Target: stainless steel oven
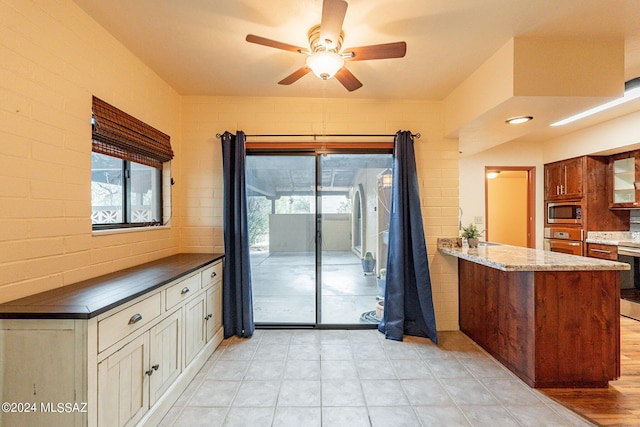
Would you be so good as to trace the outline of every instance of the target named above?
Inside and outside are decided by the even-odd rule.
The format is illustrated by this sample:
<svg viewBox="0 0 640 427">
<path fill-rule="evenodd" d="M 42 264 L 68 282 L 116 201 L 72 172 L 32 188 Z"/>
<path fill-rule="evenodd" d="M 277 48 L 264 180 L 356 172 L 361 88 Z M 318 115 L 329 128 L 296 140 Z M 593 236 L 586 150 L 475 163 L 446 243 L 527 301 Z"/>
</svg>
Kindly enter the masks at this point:
<svg viewBox="0 0 640 427">
<path fill-rule="evenodd" d="M 580 202 L 547 202 L 546 217 L 547 224 L 565 224 L 578 225 L 582 224 L 582 207 Z"/>
<path fill-rule="evenodd" d="M 621 294 L 620 311 L 622 315 L 640 320 L 640 243 L 636 242 L 619 242 L 618 251 L 618 261 L 630 264 L 631 269 L 621 271 Z"/>
<path fill-rule="evenodd" d="M 584 233 L 582 229 L 565 227 L 548 227 L 544 229 L 544 249 L 550 251 L 569 254 L 582 256 L 584 253 Z"/>
</svg>

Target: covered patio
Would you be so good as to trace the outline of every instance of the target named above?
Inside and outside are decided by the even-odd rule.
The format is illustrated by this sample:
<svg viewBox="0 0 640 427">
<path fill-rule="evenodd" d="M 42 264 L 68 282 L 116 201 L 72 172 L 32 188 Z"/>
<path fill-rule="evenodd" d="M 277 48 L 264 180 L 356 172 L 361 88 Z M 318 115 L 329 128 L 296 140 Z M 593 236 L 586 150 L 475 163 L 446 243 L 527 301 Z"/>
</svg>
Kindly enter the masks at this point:
<svg viewBox="0 0 640 427">
<path fill-rule="evenodd" d="M 253 285 L 254 318 L 258 324 L 316 324 L 316 264 L 315 253 L 273 253 L 252 251 L 251 262 Z M 364 274 L 360 260 L 354 253 L 345 251 L 322 252 L 320 273 L 321 277 L 320 311 L 317 323 L 328 325 L 360 324 L 377 323 L 375 313 L 378 294 L 378 289 L 375 276 Z"/>
</svg>

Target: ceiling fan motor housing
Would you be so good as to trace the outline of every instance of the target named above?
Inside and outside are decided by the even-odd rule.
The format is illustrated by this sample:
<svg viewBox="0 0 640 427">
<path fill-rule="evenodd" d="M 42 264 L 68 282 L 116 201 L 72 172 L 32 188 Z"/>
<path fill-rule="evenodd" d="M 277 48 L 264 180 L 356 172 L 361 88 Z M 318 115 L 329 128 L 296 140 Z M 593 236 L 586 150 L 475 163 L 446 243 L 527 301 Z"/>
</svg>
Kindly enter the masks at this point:
<svg viewBox="0 0 640 427">
<path fill-rule="evenodd" d="M 344 37 L 344 33 L 342 30 L 337 40 L 323 40 L 321 37 L 321 25 L 316 25 L 309 30 L 308 34 L 308 38 L 311 52 L 314 53 L 326 51 L 327 52 L 331 52 L 338 53 L 342 47 Z"/>
</svg>

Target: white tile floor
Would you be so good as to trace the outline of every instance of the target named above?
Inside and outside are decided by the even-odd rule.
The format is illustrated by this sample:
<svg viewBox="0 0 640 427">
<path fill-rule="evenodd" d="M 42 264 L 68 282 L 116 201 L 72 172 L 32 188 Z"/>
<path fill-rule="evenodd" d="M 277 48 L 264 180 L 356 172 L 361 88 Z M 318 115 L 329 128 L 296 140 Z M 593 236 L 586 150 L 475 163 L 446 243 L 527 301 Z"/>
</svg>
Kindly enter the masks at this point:
<svg viewBox="0 0 640 427">
<path fill-rule="evenodd" d="M 388 341 L 376 330 L 257 330 L 253 338 L 247 339 L 230 338 L 223 342 L 163 420 L 161 426 L 243 426 L 337 426 L 341 427 L 370 426 L 591 426 L 589 422 L 526 385 L 488 355 L 460 332 L 439 332 L 439 347 L 425 339 L 408 337 L 402 342 Z"/>
</svg>

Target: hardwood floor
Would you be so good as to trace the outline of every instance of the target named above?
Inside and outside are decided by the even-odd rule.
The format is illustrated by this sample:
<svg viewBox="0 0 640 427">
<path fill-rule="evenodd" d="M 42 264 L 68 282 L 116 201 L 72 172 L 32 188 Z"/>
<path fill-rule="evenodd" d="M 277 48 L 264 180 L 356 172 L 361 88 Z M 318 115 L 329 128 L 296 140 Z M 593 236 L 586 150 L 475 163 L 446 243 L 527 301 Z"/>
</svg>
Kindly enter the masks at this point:
<svg viewBox="0 0 640 427">
<path fill-rule="evenodd" d="M 640 322 L 621 316 L 621 375 L 618 380 L 609 382 L 609 388 L 597 389 L 538 389 L 542 392 L 566 406 L 602 426 L 640 426 Z"/>
</svg>

